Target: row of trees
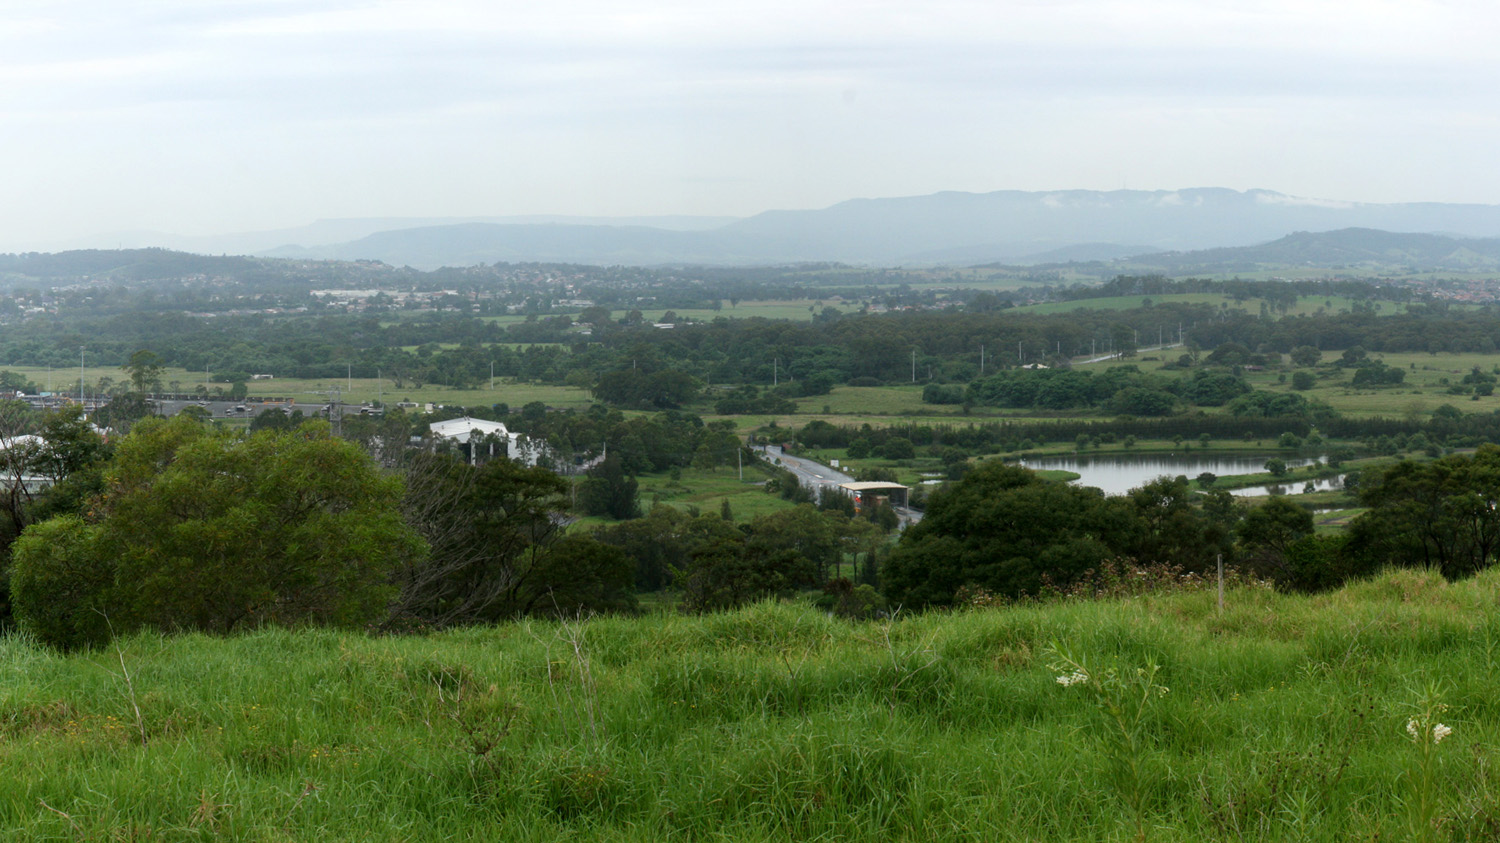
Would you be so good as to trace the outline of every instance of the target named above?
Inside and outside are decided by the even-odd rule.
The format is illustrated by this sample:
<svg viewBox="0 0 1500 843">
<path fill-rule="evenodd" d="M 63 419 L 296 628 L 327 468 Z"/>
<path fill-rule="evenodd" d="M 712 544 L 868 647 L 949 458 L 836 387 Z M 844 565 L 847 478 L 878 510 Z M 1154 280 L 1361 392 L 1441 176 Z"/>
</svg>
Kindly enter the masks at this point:
<svg viewBox="0 0 1500 843">
<path fill-rule="evenodd" d="M 1208 492 L 1198 504 L 1186 478 L 1160 478 L 1119 497 L 1106 497 L 1097 490 L 1050 482 L 1023 468 L 994 463 L 968 473 L 963 480 L 931 496 L 924 521 L 907 531 L 884 568 L 884 588 L 889 599 L 913 606 L 950 605 L 966 586 L 1013 599 L 1067 586 L 1121 560 L 1200 573 L 1212 571 L 1217 556 L 1291 590 L 1320 591 L 1392 566 L 1433 569 L 1450 578 L 1470 576 L 1495 564 L 1500 553 L 1500 446 L 1483 445 L 1472 455 L 1453 454 L 1430 462 L 1403 461 L 1387 469 L 1363 472 L 1359 488 L 1360 504 L 1368 509 L 1352 522 L 1345 536 L 1316 536 L 1310 512 L 1282 496 L 1249 510 L 1235 504 L 1226 492 Z"/>
<path fill-rule="evenodd" d="M 116 633 L 142 628 L 199 630 L 221 633 L 268 624 L 419 628 L 490 621 L 527 614 L 619 609 L 633 607 L 632 564 L 619 549 L 562 530 L 568 500 L 566 482 L 549 471 L 498 459 L 476 467 L 441 454 L 417 453 L 398 475 L 382 471 L 365 449 L 333 436 L 326 422 L 306 422 L 294 428 L 238 435 L 188 417 L 146 420 L 110 447 L 85 424 L 81 432 L 69 428 L 67 415 L 36 452 L 5 451 L 8 471 L 29 477 L 51 458 L 68 461 L 54 473 L 63 479 L 31 500 L 14 503 L 8 525 L 14 532 L 5 568 L 9 583 L 5 613 L 41 640 L 64 648 L 98 645 Z"/>
</svg>

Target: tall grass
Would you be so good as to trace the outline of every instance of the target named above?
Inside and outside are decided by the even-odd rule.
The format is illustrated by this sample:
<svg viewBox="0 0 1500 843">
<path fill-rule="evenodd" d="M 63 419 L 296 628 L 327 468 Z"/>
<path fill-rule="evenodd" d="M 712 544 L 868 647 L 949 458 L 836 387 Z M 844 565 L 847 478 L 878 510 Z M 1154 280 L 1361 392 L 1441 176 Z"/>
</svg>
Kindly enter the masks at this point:
<svg viewBox="0 0 1500 843">
<path fill-rule="evenodd" d="M 1500 734 L 1500 574 L 1457 584 L 1407 570 L 1312 599 L 1233 589 L 1221 615 L 1210 591 L 912 616 L 861 624 L 835 620 L 800 604 L 762 604 L 729 614 L 528 622 L 407 639 L 272 629 L 231 639 L 141 634 L 121 641 L 121 650 L 61 657 L 14 636 L 0 647 L 0 831 L 14 839 L 426 840 L 1256 840 L 1491 839 L 1500 828 L 1500 783 L 1494 770 Z M 1095 676 L 1148 677 L 1143 688 L 1167 688 L 1114 720 L 1103 697 L 1057 683 L 1059 651 Z M 1446 741 L 1417 746 L 1406 730 L 1417 711 L 1435 717 L 1429 687 L 1440 687 Z"/>
</svg>

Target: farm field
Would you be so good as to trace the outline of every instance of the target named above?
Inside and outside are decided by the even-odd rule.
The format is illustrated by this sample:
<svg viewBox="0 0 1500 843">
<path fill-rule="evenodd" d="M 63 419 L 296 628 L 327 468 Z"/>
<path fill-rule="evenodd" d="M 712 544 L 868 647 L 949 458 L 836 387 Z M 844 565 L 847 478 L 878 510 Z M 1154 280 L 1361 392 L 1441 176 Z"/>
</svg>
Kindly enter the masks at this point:
<svg viewBox="0 0 1500 843">
<path fill-rule="evenodd" d="M 462 389 L 436 384 L 425 384 L 418 389 L 409 385 L 397 388 L 393 379 L 357 378 L 313 379 L 276 378 L 266 381 L 254 381 L 246 383 L 251 395 L 294 399 L 299 404 L 315 405 L 326 402 L 328 390 L 338 388 L 340 400 L 350 403 L 374 402 L 382 398 L 388 405 L 401 401 L 466 406 L 486 406 L 504 402 L 514 409 L 539 400 L 551 407 L 562 409 L 586 407 L 593 403 L 589 392 L 577 387 L 511 383 L 497 377 L 494 390 L 485 384 L 475 389 Z M 169 368 L 163 371 L 162 381 L 168 388 L 173 381 L 186 393 L 204 384 L 203 373 Z M 115 367 L 85 367 L 84 372 L 90 395 L 101 377 L 107 377 L 117 382 L 128 380 L 128 374 Z M 51 372 L 54 389 L 77 393 L 78 371 L 57 370 Z M 46 368 L 18 366 L 0 367 L 23 375 L 46 390 L 49 372 Z M 214 383 L 208 389 L 228 389 L 230 384 Z"/>
<path fill-rule="evenodd" d="M 553 840 L 1281 841 L 1485 839 L 1500 810 L 1494 763 L 1500 740 L 1496 647 L 1500 634 L 1500 574 L 1450 584 L 1431 574 L 1404 570 L 1320 596 L 1285 596 L 1254 586 L 1231 586 L 1221 614 L 1211 589 L 914 615 L 874 623 L 838 620 L 804 602 L 766 603 L 706 617 L 659 611 L 633 618 L 520 622 L 419 636 L 268 630 L 229 637 L 134 635 L 110 652 L 59 656 L 18 637 L 0 638 L 0 662 L 8 678 L 0 706 L 6 763 L 25 774 L 0 778 L 0 827 L 16 839 Z"/>
<path fill-rule="evenodd" d="M 639 475 L 639 499 L 643 513 L 659 502 L 684 511 L 694 507 L 701 512 L 719 512 L 723 500 L 728 500 L 735 521 L 743 522 L 796 505 L 767 491 L 764 486 L 771 473 L 759 463 L 746 462 L 743 481 L 735 465 L 713 469 L 684 468 L 674 472 Z M 599 519 L 599 523 L 614 523 Z"/>
</svg>

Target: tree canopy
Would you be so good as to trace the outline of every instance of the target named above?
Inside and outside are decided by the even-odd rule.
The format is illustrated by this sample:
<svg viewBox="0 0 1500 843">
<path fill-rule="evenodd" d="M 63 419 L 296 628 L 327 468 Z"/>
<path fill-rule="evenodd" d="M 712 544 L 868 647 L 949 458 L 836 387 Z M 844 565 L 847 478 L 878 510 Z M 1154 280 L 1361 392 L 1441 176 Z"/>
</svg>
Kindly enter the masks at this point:
<svg viewBox="0 0 1500 843">
<path fill-rule="evenodd" d="M 114 633 L 141 627 L 225 632 L 267 624 L 363 625 L 380 619 L 393 595 L 392 576 L 401 565 L 427 551 L 423 542 L 400 518 L 400 478 L 382 476 L 372 460 L 355 445 L 332 438 L 326 425 L 310 423 L 288 432 L 263 432 L 244 438 L 185 418 L 145 421 L 120 443 L 105 473 L 105 492 L 83 514 L 62 516 L 29 527 L 15 544 L 12 575 L 14 610 L 21 625 L 49 643 L 65 646 L 98 645 Z"/>
</svg>

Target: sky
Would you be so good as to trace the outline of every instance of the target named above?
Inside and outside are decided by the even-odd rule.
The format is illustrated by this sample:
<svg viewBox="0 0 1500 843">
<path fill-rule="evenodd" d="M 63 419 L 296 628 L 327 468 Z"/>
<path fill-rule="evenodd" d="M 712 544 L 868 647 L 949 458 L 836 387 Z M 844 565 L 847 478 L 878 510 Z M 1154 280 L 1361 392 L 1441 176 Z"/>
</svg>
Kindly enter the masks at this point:
<svg viewBox="0 0 1500 843">
<path fill-rule="evenodd" d="M 824 207 L 850 198 L 993 190 L 1255 188 L 1336 200 L 1500 203 L 1500 49 L 1500 6 L 1492 2 L 1131 0 L 950 0 L 843 2 L 808 0 L 400 0 L 0 0 L 0 252 L 103 244 L 112 233 L 143 230 L 199 235 L 291 227 L 330 218 L 530 215 L 747 215 L 770 209 Z"/>
</svg>

